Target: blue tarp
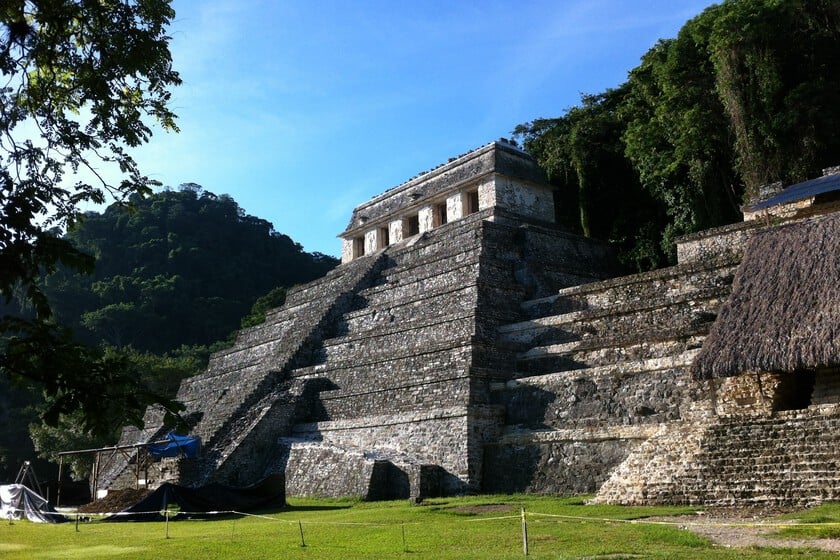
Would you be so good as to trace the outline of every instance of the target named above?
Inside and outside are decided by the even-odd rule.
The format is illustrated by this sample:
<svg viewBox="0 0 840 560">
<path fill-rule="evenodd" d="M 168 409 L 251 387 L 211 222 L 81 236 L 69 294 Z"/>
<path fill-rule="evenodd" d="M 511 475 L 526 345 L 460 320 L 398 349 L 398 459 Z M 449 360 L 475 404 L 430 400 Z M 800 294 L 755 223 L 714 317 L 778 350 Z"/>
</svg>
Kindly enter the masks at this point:
<svg viewBox="0 0 840 560">
<path fill-rule="evenodd" d="M 185 456 L 189 458 L 197 457 L 200 449 L 200 441 L 197 437 L 189 436 L 180 436 L 171 431 L 166 437 L 168 443 L 157 444 L 148 446 L 149 453 L 154 457 L 172 457 Z"/>
<path fill-rule="evenodd" d="M 836 174 L 831 174 L 787 187 L 780 193 L 764 201 L 747 208 L 746 209 L 750 211 L 755 211 L 781 204 L 785 204 L 798 201 L 806 198 L 840 190 L 840 175 Z"/>
</svg>

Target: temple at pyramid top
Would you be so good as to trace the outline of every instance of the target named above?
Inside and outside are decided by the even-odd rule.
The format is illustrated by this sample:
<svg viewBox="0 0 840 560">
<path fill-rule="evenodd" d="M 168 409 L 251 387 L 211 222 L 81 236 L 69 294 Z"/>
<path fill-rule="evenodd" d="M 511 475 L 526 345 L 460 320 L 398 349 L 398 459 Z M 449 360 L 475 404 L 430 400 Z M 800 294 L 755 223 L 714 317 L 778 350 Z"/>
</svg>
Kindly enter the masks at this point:
<svg viewBox="0 0 840 560">
<path fill-rule="evenodd" d="M 511 143 L 500 139 L 443 164 L 377 196 L 355 208 L 348 226 L 339 236 L 342 240 L 342 263 L 375 253 L 391 245 L 406 242 L 427 231 L 487 208 L 503 208 L 532 219 L 554 223 L 553 195 L 544 173 L 529 155 Z"/>
</svg>

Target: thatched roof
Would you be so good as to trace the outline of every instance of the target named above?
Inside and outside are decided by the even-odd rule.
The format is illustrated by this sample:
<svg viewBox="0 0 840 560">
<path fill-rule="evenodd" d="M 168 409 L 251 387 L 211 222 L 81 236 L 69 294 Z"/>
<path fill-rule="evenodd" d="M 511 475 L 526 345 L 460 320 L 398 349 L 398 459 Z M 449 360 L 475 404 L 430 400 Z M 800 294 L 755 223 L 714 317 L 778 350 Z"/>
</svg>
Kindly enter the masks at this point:
<svg viewBox="0 0 840 560">
<path fill-rule="evenodd" d="M 749 242 L 743 260 L 736 273 L 732 294 L 721 310 L 692 367 L 692 374 L 699 379 L 731 376 L 750 371 L 793 372 L 797 370 L 840 366 L 840 212 L 830 215 L 769 229 L 756 234 Z"/>
</svg>

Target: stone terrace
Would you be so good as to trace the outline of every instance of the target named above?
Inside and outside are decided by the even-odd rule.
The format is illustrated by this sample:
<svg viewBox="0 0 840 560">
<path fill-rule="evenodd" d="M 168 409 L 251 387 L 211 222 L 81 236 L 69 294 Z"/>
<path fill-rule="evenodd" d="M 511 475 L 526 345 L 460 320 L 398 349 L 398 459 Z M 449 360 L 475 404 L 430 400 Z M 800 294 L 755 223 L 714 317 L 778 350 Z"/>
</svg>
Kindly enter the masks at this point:
<svg viewBox="0 0 840 560">
<path fill-rule="evenodd" d="M 528 319 L 499 327 L 499 343 L 516 350 L 519 356 L 508 380 L 494 384 L 494 400 L 506 407 L 505 427 L 498 441 L 487 446 L 485 466 L 485 490 L 569 493 L 594 492 L 635 447 L 655 433 L 662 424 L 679 420 L 691 400 L 688 368 L 716 316 L 716 310 L 729 293 L 739 254 L 737 246 L 728 246 L 706 261 L 689 263 L 662 270 L 562 289 L 552 296 L 526 301 L 520 307 Z"/>
</svg>

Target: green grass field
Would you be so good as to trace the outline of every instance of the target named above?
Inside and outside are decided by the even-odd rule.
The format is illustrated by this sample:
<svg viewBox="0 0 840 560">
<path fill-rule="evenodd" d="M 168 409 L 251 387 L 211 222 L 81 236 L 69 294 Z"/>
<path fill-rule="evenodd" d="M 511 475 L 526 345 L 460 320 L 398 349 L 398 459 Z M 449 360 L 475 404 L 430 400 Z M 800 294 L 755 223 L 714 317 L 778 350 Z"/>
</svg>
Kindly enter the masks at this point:
<svg viewBox="0 0 840 560">
<path fill-rule="evenodd" d="M 418 506 L 403 501 L 379 503 L 333 500 L 291 500 L 288 508 L 258 516 L 175 521 L 166 526 L 165 522 L 137 523 L 80 523 L 77 530 L 75 524 L 45 525 L 20 521 L 0 523 L 0 559 L 170 558 L 185 559 L 348 559 L 359 558 L 448 559 L 524 558 L 520 508 L 525 507 L 530 558 L 606 559 L 615 560 L 638 558 L 728 559 L 835 558 L 839 556 L 810 549 L 734 549 L 716 546 L 679 526 L 641 523 L 644 518 L 692 512 L 690 508 L 586 506 L 581 498 L 560 498 L 537 496 L 482 496 L 476 497 L 429 500 Z M 810 537 L 827 537 L 834 528 L 815 524 L 840 521 L 840 506 L 830 505 L 802 514 L 801 518 L 811 531 Z"/>
</svg>

